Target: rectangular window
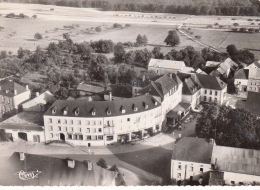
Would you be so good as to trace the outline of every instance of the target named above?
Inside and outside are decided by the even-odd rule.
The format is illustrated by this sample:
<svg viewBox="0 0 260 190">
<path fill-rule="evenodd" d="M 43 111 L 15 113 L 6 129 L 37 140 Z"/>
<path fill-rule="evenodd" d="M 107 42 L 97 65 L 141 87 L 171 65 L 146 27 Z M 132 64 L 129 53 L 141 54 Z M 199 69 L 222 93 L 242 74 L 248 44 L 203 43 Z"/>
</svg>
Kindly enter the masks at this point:
<svg viewBox="0 0 260 190">
<path fill-rule="evenodd" d="M 49 126 L 49 131 L 52 131 L 53 129 L 53 127 L 51 126 Z"/>
<path fill-rule="evenodd" d="M 77 120 L 77 125 L 81 125 L 81 121 L 79 120 Z"/>
<path fill-rule="evenodd" d="M 216 92 L 215 90 L 215 96 L 219 95 L 218 94 L 217 90 Z"/>
<path fill-rule="evenodd" d="M 81 140 L 83 140 L 83 135 L 78 135 L 78 139 Z"/>
<path fill-rule="evenodd" d="M 71 125 L 73 125 L 73 120 L 70 120 L 69 123 Z"/>
<path fill-rule="evenodd" d="M 207 99 L 206 95 L 205 97 L 204 95 L 204 101 L 208 100 Z"/>
<path fill-rule="evenodd" d="M 210 98 L 209 96 L 209 102 L 213 101 L 212 100 L 211 96 Z"/>
<path fill-rule="evenodd" d="M 235 185 L 235 181 L 231 181 L 231 185 Z"/>
<path fill-rule="evenodd" d="M 85 123 L 85 125 L 89 126 L 90 125 L 90 121 L 88 119 Z"/>
<path fill-rule="evenodd" d="M 87 128 L 86 131 L 86 133 L 90 133 L 90 128 Z"/>
<path fill-rule="evenodd" d="M 81 132 L 81 128 L 78 128 L 78 132 Z"/>
<path fill-rule="evenodd" d="M 58 131 L 61 131 L 61 126 L 58 126 Z"/>
<path fill-rule="evenodd" d="M 215 98 L 214 101 L 217 102 L 217 98 Z"/>
<path fill-rule="evenodd" d="M 200 172 L 203 173 L 203 168 L 200 168 Z"/>
<path fill-rule="evenodd" d="M 61 120 L 59 118 L 57 121 L 57 124 L 60 124 L 61 122 Z"/>
<path fill-rule="evenodd" d="M 190 166 L 190 171 L 193 171 L 193 166 Z"/>
<path fill-rule="evenodd" d="M 239 182 L 239 185 L 242 186 L 243 184 L 243 182 Z"/>
<path fill-rule="evenodd" d="M 87 135 L 86 138 L 86 140 L 91 140 L 91 136 L 89 135 Z"/>
<path fill-rule="evenodd" d="M 206 91 L 205 89 L 204 94 L 207 94 L 207 90 Z"/>
<path fill-rule="evenodd" d="M 181 165 L 178 165 L 178 170 L 181 170 L 182 166 L 181 168 Z"/>
<path fill-rule="evenodd" d="M 63 124 L 67 124 L 67 120 L 65 118 L 63 121 Z"/>
<path fill-rule="evenodd" d="M 73 140 L 77 140 L 77 135 L 75 134 L 72 135 Z"/>
<path fill-rule="evenodd" d="M 130 118 L 127 118 L 127 121 L 130 122 Z"/>
<path fill-rule="evenodd" d="M 63 128 L 65 133 L 67 131 L 67 127 L 66 127 Z"/>
<path fill-rule="evenodd" d="M 210 90 L 210 95 L 212 95 L 212 90 Z"/>
<path fill-rule="evenodd" d="M 177 176 L 177 178 L 181 178 L 181 173 L 178 173 Z"/>
<path fill-rule="evenodd" d="M 93 125 L 96 125 L 96 121 L 93 121 Z"/>
<path fill-rule="evenodd" d="M 97 136 L 96 135 L 92 135 L 91 138 L 91 140 L 97 140 Z"/>
<path fill-rule="evenodd" d="M 49 138 L 53 138 L 53 133 L 50 133 L 49 136 Z"/>
<path fill-rule="evenodd" d="M 98 140 L 103 140 L 103 136 L 102 135 L 98 135 Z"/>
<path fill-rule="evenodd" d="M 48 123 L 52 123 L 52 119 L 50 117 L 48 120 Z"/>
<path fill-rule="evenodd" d="M 102 132 L 102 128 L 98 128 L 98 132 L 102 133 L 100 132 Z"/>
<path fill-rule="evenodd" d="M 73 127 L 70 127 L 69 130 L 71 132 L 73 132 Z"/>
<path fill-rule="evenodd" d="M 68 139 L 72 139 L 72 135 L 70 133 L 68 136 Z"/>
</svg>

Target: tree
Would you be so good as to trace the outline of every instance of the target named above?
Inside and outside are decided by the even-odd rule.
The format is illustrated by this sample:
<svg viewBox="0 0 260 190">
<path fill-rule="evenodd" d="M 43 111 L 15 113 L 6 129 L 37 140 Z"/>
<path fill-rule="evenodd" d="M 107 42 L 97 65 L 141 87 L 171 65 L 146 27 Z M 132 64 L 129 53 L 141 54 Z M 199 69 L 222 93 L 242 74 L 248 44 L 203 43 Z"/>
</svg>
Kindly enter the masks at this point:
<svg viewBox="0 0 260 190">
<path fill-rule="evenodd" d="M 7 56 L 7 52 L 4 50 L 0 52 L 0 59 L 5 59 Z"/>
<path fill-rule="evenodd" d="M 123 57 L 125 63 L 129 65 L 133 64 L 135 60 L 136 55 L 134 51 L 130 51 L 126 53 L 125 53 Z"/>
<path fill-rule="evenodd" d="M 101 27 L 97 27 L 96 26 L 95 31 L 99 33 L 100 31 L 101 33 Z"/>
<path fill-rule="evenodd" d="M 39 33 L 35 33 L 34 38 L 37 40 L 39 40 L 43 38 L 41 34 Z"/>
<path fill-rule="evenodd" d="M 115 62 L 118 63 L 122 62 L 125 54 L 126 52 L 122 44 L 117 44 L 114 48 L 114 50 Z"/>
<path fill-rule="evenodd" d="M 172 47 L 178 45 L 180 42 L 179 36 L 178 35 L 176 31 L 177 30 L 170 30 L 168 33 L 168 35 L 164 41 L 166 44 L 172 46 Z"/>
<path fill-rule="evenodd" d="M 154 47 L 153 51 L 152 49 L 152 53 L 154 57 L 154 58 L 159 59 L 163 59 L 163 53 L 161 53 L 161 49 L 158 45 L 158 47 Z"/>
<path fill-rule="evenodd" d="M 238 51 L 235 45 L 231 44 L 232 45 L 228 45 L 226 49 L 227 49 L 228 54 L 231 56 L 236 55 Z"/>
<path fill-rule="evenodd" d="M 139 34 L 136 39 L 136 44 L 139 46 L 146 45 L 148 43 L 148 39 L 147 39 L 146 35 L 141 36 L 140 34 Z"/>
<path fill-rule="evenodd" d="M 102 158 L 100 158 L 96 163 L 97 165 L 105 169 L 109 168 L 108 167 L 106 161 Z"/>
<path fill-rule="evenodd" d="M 234 23 L 233 26 L 239 26 L 239 24 L 238 23 Z"/>
</svg>

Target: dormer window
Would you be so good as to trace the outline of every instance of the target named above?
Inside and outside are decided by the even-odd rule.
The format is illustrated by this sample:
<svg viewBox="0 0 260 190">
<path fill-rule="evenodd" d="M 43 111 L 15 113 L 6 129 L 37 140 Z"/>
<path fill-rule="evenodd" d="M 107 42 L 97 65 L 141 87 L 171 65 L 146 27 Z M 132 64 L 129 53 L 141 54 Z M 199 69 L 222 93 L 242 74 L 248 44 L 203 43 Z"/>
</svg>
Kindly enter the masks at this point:
<svg viewBox="0 0 260 190">
<path fill-rule="evenodd" d="M 122 113 L 125 113 L 126 111 L 122 105 L 120 109 Z"/>
<path fill-rule="evenodd" d="M 111 115 L 111 111 L 108 107 L 107 111 L 107 115 Z"/>
<path fill-rule="evenodd" d="M 75 111 L 75 115 L 78 116 L 80 111 L 78 107 Z"/>
<path fill-rule="evenodd" d="M 9 90 L 6 90 L 6 93 L 9 93 Z"/>
<path fill-rule="evenodd" d="M 154 105 L 157 105 L 158 103 L 153 97 L 152 99 L 152 103 L 153 101 Z"/>
<path fill-rule="evenodd" d="M 139 110 L 138 109 L 134 103 L 133 105 L 133 109 L 135 112 Z"/>
<path fill-rule="evenodd" d="M 143 105 L 145 109 L 148 109 L 148 103 L 147 105 L 144 101 L 143 104 Z"/>
<path fill-rule="evenodd" d="M 63 111 L 63 115 L 67 115 L 68 113 L 68 107 L 66 107 Z"/>
<path fill-rule="evenodd" d="M 95 116 L 96 114 L 96 109 L 94 107 L 92 110 L 92 116 Z"/>
<path fill-rule="evenodd" d="M 52 114 L 56 114 L 57 109 L 56 105 L 52 110 Z"/>
</svg>

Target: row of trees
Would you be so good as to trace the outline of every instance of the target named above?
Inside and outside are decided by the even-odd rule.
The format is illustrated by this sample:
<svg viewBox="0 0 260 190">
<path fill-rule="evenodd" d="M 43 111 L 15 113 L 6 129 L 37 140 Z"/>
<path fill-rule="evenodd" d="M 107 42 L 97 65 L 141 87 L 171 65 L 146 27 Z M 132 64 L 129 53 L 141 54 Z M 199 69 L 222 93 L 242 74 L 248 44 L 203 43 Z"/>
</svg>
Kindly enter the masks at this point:
<svg viewBox="0 0 260 190">
<path fill-rule="evenodd" d="M 205 104 L 202 112 L 200 116 L 197 120 L 195 131 L 197 136 L 203 138 L 212 138 L 216 139 L 216 143 L 219 145 L 235 147 L 243 148 L 260 149 L 260 122 L 257 118 L 255 114 L 254 114 L 248 110 L 244 109 L 232 109 L 231 107 L 223 106 L 219 106 L 215 104 L 211 103 L 212 104 Z"/>
<path fill-rule="evenodd" d="M 100 8 L 106 11 L 124 11 L 147 12 L 172 13 L 183 14 L 206 15 L 229 15 L 236 16 L 240 15 L 255 16 L 259 15 L 260 10 L 259 1 L 255 0 L 246 1 L 240 0 L 207 0 L 188 0 L 184 1 L 178 0 L 174 1 L 166 0 L 168 1 L 156 0 L 146 0 L 141 2 L 136 0 L 126 0 L 122 1 L 112 0 L 73 0 L 75 1 L 67 0 L 21 0 L 18 2 L 33 3 L 48 4 L 61 6 L 76 7 L 83 7 Z M 7 0 L 10 1 L 16 1 L 14 0 Z"/>
</svg>

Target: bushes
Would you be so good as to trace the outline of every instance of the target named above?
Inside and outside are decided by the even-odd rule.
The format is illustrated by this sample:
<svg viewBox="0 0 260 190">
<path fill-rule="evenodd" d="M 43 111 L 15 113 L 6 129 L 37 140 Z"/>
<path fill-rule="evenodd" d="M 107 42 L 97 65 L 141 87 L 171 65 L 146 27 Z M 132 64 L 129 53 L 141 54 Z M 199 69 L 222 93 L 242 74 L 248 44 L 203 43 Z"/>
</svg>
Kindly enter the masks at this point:
<svg viewBox="0 0 260 190">
<path fill-rule="evenodd" d="M 37 40 L 39 40 L 43 38 L 41 34 L 39 33 L 35 33 L 34 38 Z"/>
<path fill-rule="evenodd" d="M 1 51 L 0 54 L 0 59 L 5 59 L 7 56 L 7 52 L 5 51 Z"/>
<path fill-rule="evenodd" d="M 114 51 L 114 43 L 110 40 L 101 40 L 97 41 L 91 42 L 90 46 L 94 49 L 96 53 L 110 53 Z"/>
<path fill-rule="evenodd" d="M 123 26 L 121 24 L 115 23 L 113 24 L 113 28 L 123 28 Z"/>
</svg>

